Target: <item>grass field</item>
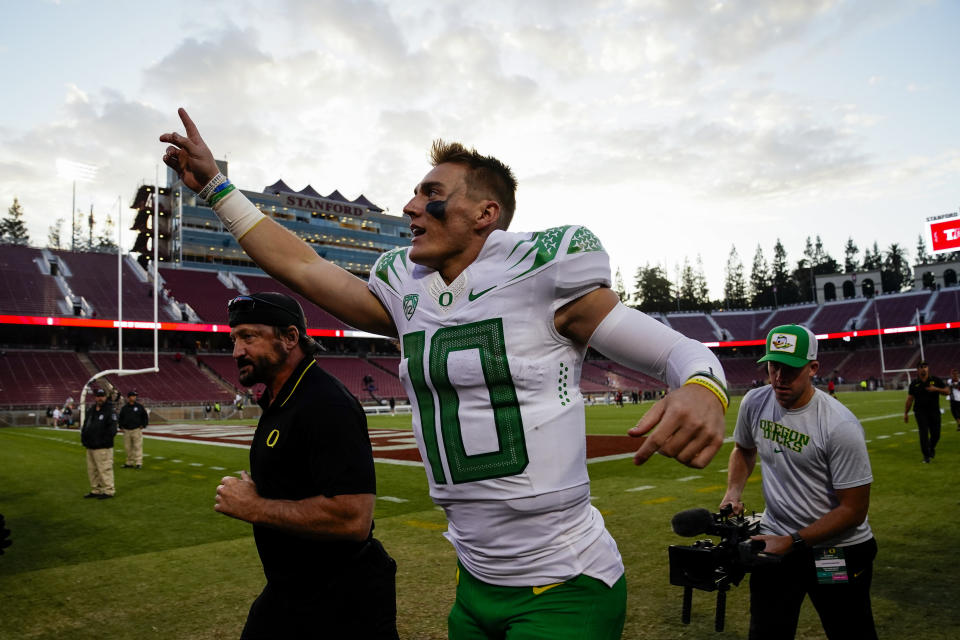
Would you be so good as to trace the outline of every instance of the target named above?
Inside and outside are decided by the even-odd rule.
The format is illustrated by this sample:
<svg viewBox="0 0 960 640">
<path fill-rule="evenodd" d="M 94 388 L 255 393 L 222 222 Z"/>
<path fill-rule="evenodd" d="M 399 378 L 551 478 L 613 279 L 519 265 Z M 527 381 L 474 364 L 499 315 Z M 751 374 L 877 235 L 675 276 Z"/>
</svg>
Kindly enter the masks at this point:
<svg viewBox="0 0 960 640">
<path fill-rule="evenodd" d="M 14 543 L 0 559 L 0 638 L 237 638 L 250 604 L 264 584 L 249 525 L 213 512 L 214 489 L 222 476 L 248 467 L 246 450 L 184 442 L 145 439 L 146 463 L 142 471 L 115 469 L 118 498 L 105 501 L 80 499 L 87 489 L 84 453 L 77 432 L 30 428 L 0 428 L 0 510 L 6 517 Z M 864 422 L 874 473 L 870 518 L 879 546 L 873 589 L 874 612 L 881 638 L 960 638 L 960 496 L 960 436 L 947 414 L 935 463 L 922 465 L 915 425 L 902 423 L 903 392 L 845 393 L 839 397 Z M 628 580 L 628 614 L 624 638 L 744 638 L 749 623 L 747 582 L 729 592 L 725 633 L 713 632 L 714 594 L 695 591 L 691 625 L 680 623 L 681 588 L 668 585 L 667 545 L 692 542 L 672 534 L 669 521 L 675 512 L 692 507 L 715 509 L 724 492 L 729 443 L 705 470 L 692 470 L 660 456 L 637 469 L 629 459 L 591 464 L 592 494 L 623 554 Z M 378 494 L 407 501 L 378 500 L 375 532 L 398 562 L 398 604 L 401 638 L 446 638 L 446 614 L 453 600 L 455 556 L 444 537 L 445 519 L 428 498 L 423 469 L 378 463 Z M 621 435 L 650 405 L 587 408 L 588 433 Z M 814 609 L 805 602 L 798 638 L 823 638 Z M 370 427 L 409 428 L 409 416 L 370 417 Z M 747 508 L 763 509 L 757 472 L 746 493 Z M 736 401 L 727 418 L 729 436 L 736 416 Z"/>
</svg>

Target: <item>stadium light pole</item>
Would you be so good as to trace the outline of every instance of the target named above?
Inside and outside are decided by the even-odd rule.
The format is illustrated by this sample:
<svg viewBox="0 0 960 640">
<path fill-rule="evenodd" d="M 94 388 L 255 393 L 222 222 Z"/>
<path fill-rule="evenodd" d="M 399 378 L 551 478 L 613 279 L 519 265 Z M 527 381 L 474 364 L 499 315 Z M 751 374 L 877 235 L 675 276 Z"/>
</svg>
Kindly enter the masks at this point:
<svg viewBox="0 0 960 640">
<path fill-rule="evenodd" d="M 62 158 L 58 158 L 56 161 L 57 172 L 59 176 L 72 182 L 71 233 L 71 252 L 76 250 L 75 242 L 76 236 L 76 184 L 78 181 L 85 182 L 91 182 L 95 180 L 98 168 L 94 165 L 87 164 L 73 161 Z"/>
</svg>

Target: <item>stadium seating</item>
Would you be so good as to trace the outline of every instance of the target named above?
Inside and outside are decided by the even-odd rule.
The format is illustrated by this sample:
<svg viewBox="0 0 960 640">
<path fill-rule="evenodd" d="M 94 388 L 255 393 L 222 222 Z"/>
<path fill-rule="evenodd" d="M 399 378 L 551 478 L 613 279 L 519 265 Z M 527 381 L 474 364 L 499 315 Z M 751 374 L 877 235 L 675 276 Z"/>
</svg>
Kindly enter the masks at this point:
<svg viewBox="0 0 960 640">
<path fill-rule="evenodd" d="M 42 256 L 41 251 L 35 248 L 12 245 L 3 245 L 0 251 L 0 314 L 43 316 L 59 315 L 58 301 L 64 299 L 53 277 L 42 273 L 34 260 Z"/>
<path fill-rule="evenodd" d="M 217 277 L 217 273 L 212 271 L 177 269 L 165 269 L 161 268 L 160 272 L 164 280 L 165 286 L 177 301 L 188 304 L 200 317 L 205 323 L 226 324 L 228 320 L 227 303 L 239 293 L 235 290 L 227 288 Z"/>
<path fill-rule="evenodd" d="M 795 306 L 781 307 L 777 309 L 766 319 L 764 325 L 760 328 L 764 334 L 774 327 L 786 324 L 801 324 L 808 327 L 810 318 L 817 309 L 817 305 L 812 304 Z"/>
<path fill-rule="evenodd" d="M 960 369 L 960 345 L 956 344 L 930 343 L 925 343 L 924 348 L 924 358 L 928 361 L 931 374 L 938 376 L 944 379 L 948 378 L 952 368 L 956 368 Z"/>
<path fill-rule="evenodd" d="M 406 393 L 398 377 L 393 376 L 376 366 L 360 358 L 355 357 L 323 356 L 318 358 L 319 364 L 328 372 L 339 379 L 350 391 L 362 401 L 373 400 L 363 381 L 364 376 L 372 376 L 374 388 L 372 394 L 377 398 L 406 398 Z"/>
<path fill-rule="evenodd" d="M 97 318 L 115 319 L 118 317 L 117 290 L 117 254 L 68 252 L 54 249 L 55 254 L 68 266 L 72 275 L 66 279 L 75 295 L 83 296 L 93 307 Z M 124 261 L 122 294 L 123 300 L 123 320 L 153 321 L 153 284 L 139 281 L 129 266 Z M 161 300 L 158 311 L 158 317 L 162 321 L 181 319 L 169 317 Z"/>
<path fill-rule="evenodd" d="M 175 355 L 163 353 L 159 357 L 159 373 L 145 373 L 128 376 L 107 375 L 106 379 L 124 395 L 129 388 L 137 388 L 141 402 L 165 403 L 174 402 L 200 403 L 206 401 L 218 400 L 222 402 L 232 401 L 234 394 L 230 392 L 214 381 L 190 359 L 185 358 L 178 360 Z M 125 369 L 140 369 L 153 367 L 153 353 L 124 353 L 123 364 Z M 117 368 L 118 361 L 116 352 L 90 352 L 90 358 L 100 371 Z"/>
<path fill-rule="evenodd" d="M 719 339 L 713 325 L 710 322 L 706 315 L 701 313 L 693 313 L 689 314 L 667 314 L 666 318 L 672 328 L 677 331 L 690 338 L 703 342 L 708 342 L 715 341 Z"/>
<path fill-rule="evenodd" d="M 3 394 L 3 400 L 0 404 L 9 405 L 63 406 L 65 400 L 69 397 L 79 400 L 81 390 L 86 381 L 93 375 L 74 352 L 19 350 L 9 350 L 0 355 L 0 390 Z"/>
<path fill-rule="evenodd" d="M 939 292 L 935 301 L 927 318 L 927 322 L 943 323 L 950 322 L 955 322 L 960 323 L 960 288 L 953 287 L 948 289 L 944 289 Z"/>
<path fill-rule="evenodd" d="M 850 321 L 861 313 L 865 305 L 870 303 L 865 300 L 846 301 L 837 303 L 826 303 L 821 306 L 820 310 L 809 327 L 816 334 L 844 331 Z M 867 327 L 856 327 L 861 330 Z"/>
<path fill-rule="evenodd" d="M 876 323 L 874 312 L 879 313 L 880 325 L 885 328 L 908 326 L 916 324 L 916 312 L 918 308 L 922 314 L 929 300 L 932 292 L 925 291 L 901 294 L 897 294 L 877 297 L 873 299 L 874 308 L 868 312 L 870 317 L 868 325 L 872 326 Z"/>
<path fill-rule="evenodd" d="M 872 349 L 858 349 L 852 352 L 849 358 L 843 362 L 842 368 L 839 372 L 846 382 L 853 383 L 873 377 L 879 379 L 882 373 L 880 347 Z M 915 345 L 906 345 L 893 347 L 885 346 L 883 350 L 884 364 L 887 370 L 913 368 L 919 356 L 919 347 Z M 888 374 L 884 377 L 889 381 L 892 375 Z M 899 375 L 893 375 L 891 379 L 899 379 Z"/>
<path fill-rule="evenodd" d="M 711 315 L 713 319 L 728 335 L 724 340 L 751 340 L 764 338 L 766 332 L 761 327 L 772 311 L 765 309 L 758 311 L 738 311 L 718 312 Z"/>
</svg>

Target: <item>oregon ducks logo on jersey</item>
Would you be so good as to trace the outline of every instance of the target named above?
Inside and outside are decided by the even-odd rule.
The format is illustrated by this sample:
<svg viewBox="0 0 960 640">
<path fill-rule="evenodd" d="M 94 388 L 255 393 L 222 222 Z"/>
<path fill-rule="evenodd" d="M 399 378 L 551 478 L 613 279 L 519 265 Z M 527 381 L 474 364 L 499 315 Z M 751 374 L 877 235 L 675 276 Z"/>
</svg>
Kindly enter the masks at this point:
<svg viewBox="0 0 960 640">
<path fill-rule="evenodd" d="M 403 299 L 403 308 L 407 321 L 411 319 L 417 307 L 419 299 L 419 294 L 408 294 Z"/>
<path fill-rule="evenodd" d="M 266 445 L 271 448 L 275 446 L 279 438 L 280 434 L 279 429 L 273 429 L 268 435 L 266 441 Z"/>
</svg>

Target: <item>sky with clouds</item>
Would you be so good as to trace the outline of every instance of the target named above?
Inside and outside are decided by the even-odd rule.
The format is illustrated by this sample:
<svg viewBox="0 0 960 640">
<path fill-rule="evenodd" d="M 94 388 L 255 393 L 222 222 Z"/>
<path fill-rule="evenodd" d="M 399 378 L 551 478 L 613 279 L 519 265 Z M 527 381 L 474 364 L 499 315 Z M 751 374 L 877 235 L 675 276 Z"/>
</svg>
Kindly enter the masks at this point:
<svg viewBox="0 0 960 640">
<path fill-rule="evenodd" d="M 323 194 L 338 189 L 351 200 L 361 194 L 397 215 L 428 167 L 428 148 L 433 139 L 459 140 L 512 165 L 520 184 L 513 230 L 536 230 L 560 224 L 586 224 L 599 236 L 628 285 L 639 265 L 664 264 L 671 276 L 684 259 L 702 259 L 713 297 L 720 298 L 727 255 L 735 245 L 748 272 L 758 243 L 768 260 L 779 237 L 792 263 L 801 257 L 806 237 L 820 235 L 828 252 L 841 261 L 848 236 L 860 246 L 902 244 L 912 255 L 926 216 L 957 211 L 960 199 L 960 61 L 956 41 L 960 3 L 950 0 L 686 0 L 473 2 L 346 0 L 129 3 L 115 0 L 0 0 L 5 27 L 0 47 L 0 82 L 6 96 L 0 108 L 0 213 L 20 199 L 34 245 L 44 245 L 52 222 L 71 216 L 72 182 L 57 171 L 58 158 L 96 166 L 96 180 L 77 184 L 77 208 L 132 223 L 129 205 L 139 184 L 165 178 L 158 134 L 181 128 L 175 109 L 186 107 L 217 157 L 228 159 L 232 181 L 257 191 L 281 178 L 296 190 L 310 184 Z"/>
</svg>

